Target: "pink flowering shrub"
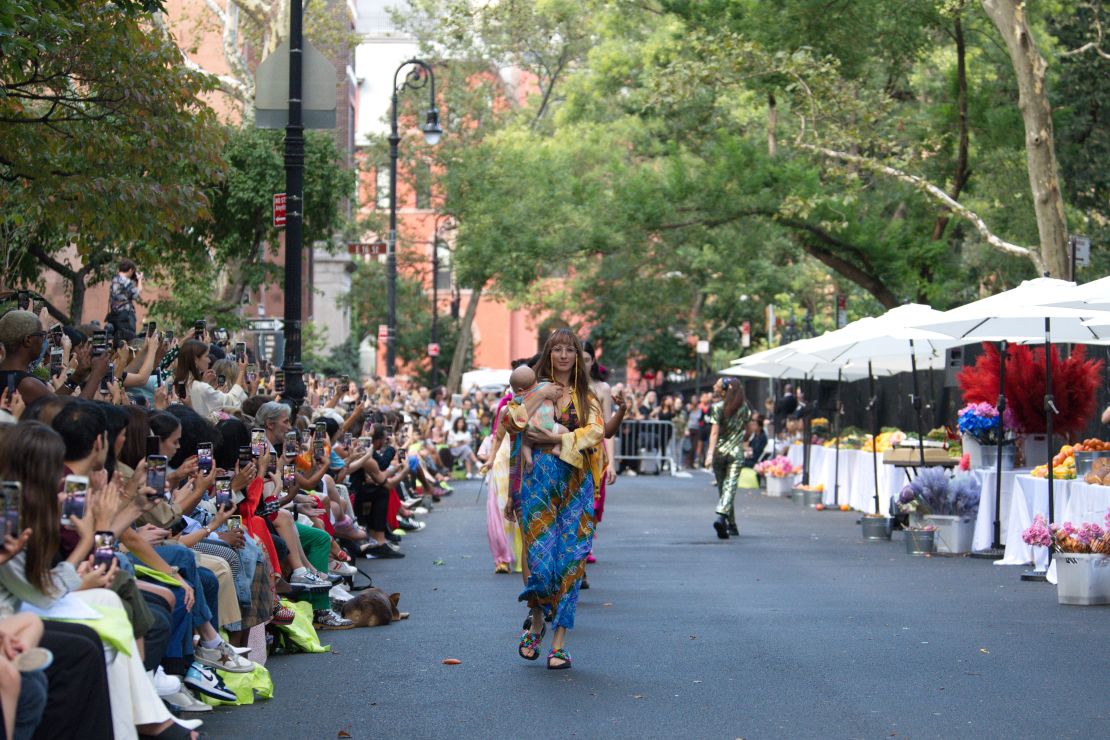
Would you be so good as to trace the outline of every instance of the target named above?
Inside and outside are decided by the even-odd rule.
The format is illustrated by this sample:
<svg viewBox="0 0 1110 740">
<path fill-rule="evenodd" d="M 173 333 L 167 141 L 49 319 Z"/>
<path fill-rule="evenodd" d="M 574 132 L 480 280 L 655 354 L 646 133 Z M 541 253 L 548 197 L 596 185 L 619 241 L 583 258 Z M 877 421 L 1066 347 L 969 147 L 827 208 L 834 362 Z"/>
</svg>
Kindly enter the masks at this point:
<svg viewBox="0 0 1110 740">
<path fill-rule="evenodd" d="M 762 462 L 755 465 L 754 469 L 757 474 L 775 478 L 785 478 L 800 472 L 801 468 L 794 466 L 786 456 L 778 456 Z"/>
</svg>

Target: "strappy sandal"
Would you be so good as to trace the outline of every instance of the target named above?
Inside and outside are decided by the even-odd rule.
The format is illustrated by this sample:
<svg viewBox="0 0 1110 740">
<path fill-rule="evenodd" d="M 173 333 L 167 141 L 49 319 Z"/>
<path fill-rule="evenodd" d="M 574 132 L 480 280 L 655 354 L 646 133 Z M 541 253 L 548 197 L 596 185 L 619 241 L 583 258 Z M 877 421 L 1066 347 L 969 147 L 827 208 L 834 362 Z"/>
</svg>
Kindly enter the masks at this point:
<svg viewBox="0 0 1110 740">
<path fill-rule="evenodd" d="M 572 664 L 571 656 L 565 649 L 551 650 L 547 657 L 547 668 L 550 670 L 557 670 L 570 669 Z M 556 665 L 551 664 L 553 659 L 563 660 L 563 663 Z"/>
<path fill-rule="evenodd" d="M 537 634 L 531 631 L 531 629 L 525 629 L 521 636 L 518 648 L 518 654 L 526 660 L 533 661 L 539 659 L 539 648 L 546 633 L 546 624 L 544 624 L 541 633 Z M 525 650 L 531 650 L 533 653 L 529 656 L 524 653 Z"/>
</svg>

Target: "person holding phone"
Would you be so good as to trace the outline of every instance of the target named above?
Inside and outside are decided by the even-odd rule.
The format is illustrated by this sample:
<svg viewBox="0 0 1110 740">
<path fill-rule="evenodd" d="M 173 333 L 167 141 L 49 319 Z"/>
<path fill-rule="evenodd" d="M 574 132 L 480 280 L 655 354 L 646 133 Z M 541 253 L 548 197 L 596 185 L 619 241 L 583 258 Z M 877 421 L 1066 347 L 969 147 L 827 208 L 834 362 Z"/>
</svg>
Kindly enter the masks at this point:
<svg viewBox="0 0 1110 740">
<path fill-rule="evenodd" d="M 232 410 L 239 410 L 248 397 L 248 385 L 246 381 L 246 362 L 244 357 L 237 363 L 234 379 L 228 379 L 233 383 L 229 391 L 225 393 L 216 388 L 217 380 L 216 373 L 210 369 L 210 346 L 193 338 L 184 342 L 178 354 L 175 376 L 175 383 L 186 383 L 191 407 L 203 418 L 213 420 L 218 412 L 225 409 Z"/>
<path fill-rule="evenodd" d="M 52 386 L 31 375 L 31 367 L 47 356 L 48 345 L 47 336 L 40 319 L 32 312 L 15 310 L 0 316 L 0 344 L 4 349 L 4 358 L 0 365 L 0 389 L 11 399 L 17 390 L 25 404 L 30 404 L 41 397 L 55 394 Z M 93 398 L 108 368 L 108 357 L 104 356 L 93 360 L 90 374 L 82 394 L 86 398 Z"/>
</svg>

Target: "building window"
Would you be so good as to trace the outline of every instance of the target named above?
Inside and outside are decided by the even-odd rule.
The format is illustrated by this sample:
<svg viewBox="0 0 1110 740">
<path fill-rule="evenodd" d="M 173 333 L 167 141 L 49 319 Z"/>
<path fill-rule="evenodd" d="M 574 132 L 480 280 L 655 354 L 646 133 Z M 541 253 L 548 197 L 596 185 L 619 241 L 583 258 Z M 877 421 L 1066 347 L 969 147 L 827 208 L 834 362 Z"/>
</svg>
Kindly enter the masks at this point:
<svg viewBox="0 0 1110 740">
<path fill-rule="evenodd" d="M 416 208 L 426 210 L 431 208 L 431 165 L 427 162 L 420 162 L 416 164 L 414 171 L 414 187 L 416 204 Z"/>
<path fill-rule="evenodd" d="M 452 263 L 451 265 L 452 254 L 448 245 L 442 241 L 437 241 L 435 248 L 437 250 L 438 264 L 438 268 L 435 275 L 435 285 L 437 290 L 443 291 L 450 290 L 452 286 Z"/>
<path fill-rule="evenodd" d="M 390 176 L 389 169 L 383 166 L 378 168 L 376 174 L 376 186 L 375 190 L 376 198 L 376 207 L 381 210 L 387 210 L 389 207 L 390 199 L 389 188 Z"/>
</svg>

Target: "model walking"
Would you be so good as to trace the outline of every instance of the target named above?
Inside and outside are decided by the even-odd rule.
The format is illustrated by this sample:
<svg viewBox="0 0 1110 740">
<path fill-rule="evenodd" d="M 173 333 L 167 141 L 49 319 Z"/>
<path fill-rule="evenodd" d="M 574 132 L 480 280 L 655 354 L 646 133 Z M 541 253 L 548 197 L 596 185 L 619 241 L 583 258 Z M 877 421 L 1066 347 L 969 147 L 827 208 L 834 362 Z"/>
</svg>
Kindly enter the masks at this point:
<svg viewBox="0 0 1110 740">
<path fill-rule="evenodd" d="M 537 392 L 525 405 L 513 404 L 504 421 L 510 433 L 525 432 L 533 447 L 533 467 L 523 477 L 519 498 L 510 514 L 519 517 L 530 575 L 519 599 L 530 606 L 530 625 L 521 636 L 517 652 L 527 660 L 537 660 L 548 620 L 554 629 L 547 665 L 548 669 L 570 669 L 572 659 L 566 648 L 566 632 L 573 627 L 579 590 L 594 531 L 594 492 L 603 474 L 600 447 L 604 432 L 599 401 L 589 390 L 589 380 L 581 358 L 583 350 L 576 336 L 569 329 L 557 329 L 549 336 L 535 369 L 537 377 L 551 381 L 559 390 L 554 400 L 557 421 L 570 431 L 561 435 L 528 425 L 528 418 L 545 398 Z"/>
<path fill-rule="evenodd" d="M 753 414 L 746 401 L 741 383 L 730 378 L 719 380 L 714 387 L 714 393 L 720 399 L 712 405 L 709 414 L 711 426 L 706 465 L 713 468 L 719 495 L 713 527 L 721 540 L 739 534 L 735 518 L 735 495 L 741 470 L 744 462 L 744 440 L 747 424 Z"/>
</svg>

